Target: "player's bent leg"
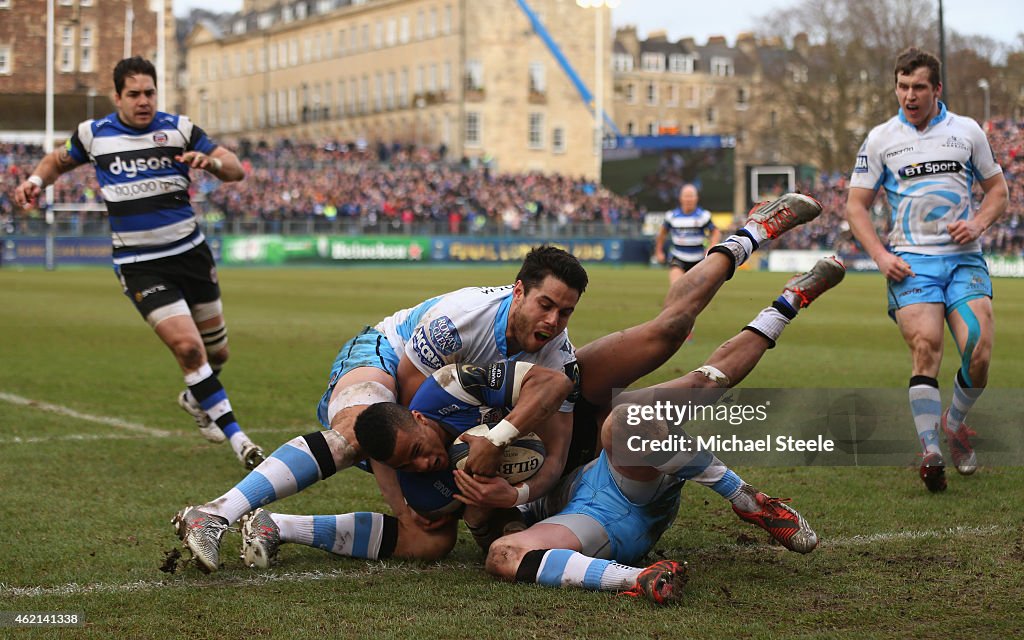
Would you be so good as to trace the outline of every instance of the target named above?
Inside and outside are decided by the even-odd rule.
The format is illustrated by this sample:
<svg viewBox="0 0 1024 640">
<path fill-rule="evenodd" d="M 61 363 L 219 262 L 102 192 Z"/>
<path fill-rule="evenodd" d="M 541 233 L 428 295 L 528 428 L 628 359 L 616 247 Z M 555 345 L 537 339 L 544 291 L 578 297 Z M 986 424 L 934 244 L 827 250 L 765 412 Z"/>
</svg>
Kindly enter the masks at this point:
<svg viewBox="0 0 1024 640">
<path fill-rule="evenodd" d="M 919 474 L 928 491 L 939 492 L 946 490 L 945 467 L 939 443 L 939 430 L 942 404 L 937 377 L 942 356 L 943 344 L 943 303 L 923 302 L 905 306 L 894 311 L 895 318 L 911 353 L 913 373 L 908 386 L 908 396 L 912 415 L 922 450 L 922 461 L 919 467 Z"/>
<path fill-rule="evenodd" d="M 207 358 L 215 372 L 219 373 L 229 358 L 228 342 L 226 325 L 220 299 L 211 302 L 195 304 L 191 308 L 192 317 L 198 329 L 207 354 Z"/>
<path fill-rule="evenodd" d="M 978 468 L 977 456 L 969 439 L 977 433 L 965 423 L 966 416 L 983 393 L 987 381 L 993 343 L 993 317 L 991 299 L 987 297 L 977 297 L 954 305 L 948 313 L 947 320 L 961 355 L 961 366 L 954 377 L 952 402 L 942 417 L 941 425 L 945 435 L 955 467 L 961 475 L 972 475 Z"/>
<path fill-rule="evenodd" d="M 485 568 L 488 573 L 498 578 L 509 581 L 517 581 L 517 572 L 526 554 L 534 550 L 558 548 L 576 551 L 580 551 L 582 547 L 578 537 L 568 528 L 561 525 L 540 523 L 532 526 L 524 531 L 499 538 L 490 547 L 485 562 Z M 524 577 L 523 581 L 537 581 Z"/>
</svg>

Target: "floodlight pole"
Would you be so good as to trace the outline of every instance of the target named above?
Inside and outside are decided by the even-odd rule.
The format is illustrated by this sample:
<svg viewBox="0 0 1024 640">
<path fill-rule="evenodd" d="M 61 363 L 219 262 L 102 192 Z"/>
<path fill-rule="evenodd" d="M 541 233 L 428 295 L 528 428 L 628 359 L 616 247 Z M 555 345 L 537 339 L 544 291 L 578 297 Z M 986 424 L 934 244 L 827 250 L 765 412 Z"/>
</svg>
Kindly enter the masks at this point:
<svg viewBox="0 0 1024 640">
<path fill-rule="evenodd" d="M 54 0 L 47 0 L 46 62 L 45 118 L 44 151 L 47 155 L 53 151 L 54 145 L 54 37 L 55 22 Z M 45 189 L 45 218 L 46 230 L 45 245 L 45 270 L 51 270 L 55 269 L 54 248 L 54 215 L 53 211 L 54 195 L 54 188 L 52 184 Z"/>
</svg>

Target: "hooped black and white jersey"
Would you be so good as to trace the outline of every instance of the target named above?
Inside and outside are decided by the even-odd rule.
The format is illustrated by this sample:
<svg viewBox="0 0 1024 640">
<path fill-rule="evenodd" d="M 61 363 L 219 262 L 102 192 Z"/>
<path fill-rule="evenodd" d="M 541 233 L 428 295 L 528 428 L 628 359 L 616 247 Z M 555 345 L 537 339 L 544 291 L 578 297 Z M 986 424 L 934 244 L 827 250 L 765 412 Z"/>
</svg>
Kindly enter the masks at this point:
<svg viewBox="0 0 1024 640">
<path fill-rule="evenodd" d="M 197 224 L 188 193 L 190 184 L 189 167 L 173 158 L 188 151 L 209 154 L 218 147 L 198 126 L 194 125 L 186 116 L 157 112 L 152 122 L 142 130 L 125 125 L 114 112 L 101 119 L 82 122 L 66 144 L 67 151 L 76 162 L 93 164 L 109 216 L 113 245 L 113 261 L 116 265 L 156 259 L 181 254 L 206 240 Z"/>
</svg>

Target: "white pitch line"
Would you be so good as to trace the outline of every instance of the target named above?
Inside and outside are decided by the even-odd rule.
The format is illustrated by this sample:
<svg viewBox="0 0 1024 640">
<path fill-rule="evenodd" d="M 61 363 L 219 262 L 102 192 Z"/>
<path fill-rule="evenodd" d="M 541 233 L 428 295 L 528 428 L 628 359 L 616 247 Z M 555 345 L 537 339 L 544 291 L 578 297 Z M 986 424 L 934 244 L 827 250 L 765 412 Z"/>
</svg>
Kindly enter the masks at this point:
<svg viewBox="0 0 1024 640">
<path fill-rule="evenodd" d="M 16 587 L 0 582 L 0 597 L 41 597 L 66 596 L 99 593 L 103 594 L 143 592 L 164 589 L 246 586 L 364 577 L 369 573 L 376 573 L 390 570 L 410 572 L 424 572 L 422 567 L 397 562 L 390 566 L 385 562 L 375 562 L 358 569 L 337 569 L 326 571 L 286 572 L 282 573 L 270 572 L 241 577 L 235 575 L 203 579 L 169 579 L 164 581 L 144 580 L 126 583 L 95 583 L 87 584 L 69 583 L 52 587 L 42 586 Z M 886 532 L 829 539 L 821 543 L 821 548 L 853 547 L 897 541 L 933 538 L 956 538 L 970 536 L 988 536 L 1015 532 L 1013 528 L 994 526 L 979 527 L 958 527 L 934 530 Z M 777 546 L 756 544 L 752 545 L 721 545 L 697 551 L 691 555 L 703 555 L 724 551 L 749 551 L 782 550 Z M 476 564 L 456 563 L 455 568 L 477 568 Z M 450 563 L 442 563 L 437 566 L 443 570 L 449 570 L 454 566 Z"/>
<path fill-rule="evenodd" d="M 897 541 L 990 536 L 1013 532 L 1014 529 L 992 525 L 990 526 L 974 527 L 962 526 L 933 530 L 884 532 L 846 537 L 823 537 L 817 549 L 841 548 L 865 546 Z M 752 544 L 727 544 L 699 549 L 691 553 L 700 556 L 718 554 L 724 552 L 749 552 L 769 550 L 785 551 L 782 546 L 760 543 Z"/>
<path fill-rule="evenodd" d="M 20 437 L 16 436 L 7 438 L 0 438 L 0 445 L 27 444 L 38 444 L 51 443 L 57 441 L 89 441 L 112 440 L 137 440 L 150 439 L 154 437 L 147 434 L 132 435 L 126 434 L 65 434 L 63 435 L 48 437 Z"/>
<path fill-rule="evenodd" d="M 0 399 L 12 404 L 29 407 L 62 415 L 77 419 L 106 425 L 156 437 L 167 437 L 173 435 L 169 431 L 148 427 L 144 425 L 106 416 L 99 416 L 83 413 L 67 407 L 34 400 L 11 394 L 0 392 Z"/>
</svg>

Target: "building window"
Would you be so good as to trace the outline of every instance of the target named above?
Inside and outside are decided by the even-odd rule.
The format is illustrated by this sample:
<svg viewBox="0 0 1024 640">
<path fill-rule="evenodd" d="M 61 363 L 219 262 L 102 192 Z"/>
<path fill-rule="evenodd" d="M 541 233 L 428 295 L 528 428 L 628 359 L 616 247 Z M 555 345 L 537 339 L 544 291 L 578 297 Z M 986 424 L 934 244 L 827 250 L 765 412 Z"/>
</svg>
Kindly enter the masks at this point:
<svg viewBox="0 0 1024 640">
<path fill-rule="evenodd" d="M 385 89 L 385 101 L 387 109 L 393 109 L 395 105 L 396 73 L 392 71 L 388 73 L 386 86 Z"/>
<path fill-rule="evenodd" d="M 7 45 L 0 45 L 0 75 L 9 75 L 12 73 L 13 63 L 11 49 L 11 47 Z"/>
<path fill-rule="evenodd" d="M 301 20 L 307 17 L 307 7 L 305 3 L 301 2 L 295 5 L 295 13 L 296 19 Z"/>
<path fill-rule="evenodd" d="M 82 25 L 79 43 L 81 48 L 80 53 L 81 58 L 79 64 L 80 71 L 85 72 L 92 72 L 93 68 L 94 28 L 90 25 Z"/>
<path fill-rule="evenodd" d="M 632 121 L 628 121 L 626 129 L 627 135 L 631 135 L 629 136 L 635 135 L 636 127 L 634 122 Z"/>
<path fill-rule="evenodd" d="M 658 98 L 657 84 L 653 82 L 648 82 L 646 89 L 646 96 L 647 104 L 652 106 L 657 104 Z"/>
<path fill-rule="evenodd" d="M 482 117 L 479 112 L 467 111 L 465 123 L 465 143 L 467 147 L 480 147 L 482 140 Z"/>
<path fill-rule="evenodd" d="M 691 85 L 689 88 L 686 106 L 691 108 L 695 107 L 699 104 L 699 100 L 700 92 L 699 87 L 695 85 Z"/>
<path fill-rule="evenodd" d="M 528 147 L 531 149 L 539 149 L 543 148 L 543 136 L 544 114 L 535 112 L 528 115 Z"/>
<path fill-rule="evenodd" d="M 397 41 L 397 21 L 393 18 L 387 21 L 386 25 L 385 42 L 386 46 L 394 46 Z"/>
<path fill-rule="evenodd" d="M 546 91 L 545 67 L 543 62 L 531 62 L 529 66 L 529 91 L 531 95 L 536 94 L 543 95 Z"/>
<path fill-rule="evenodd" d="M 421 40 L 424 38 L 425 26 L 425 15 L 422 9 L 417 12 L 416 20 L 415 33 L 415 37 L 417 40 Z"/>
<path fill-rule="evenodd" d="M 437 89 L 437 84 L 438 68 L 436 64 L 431 64 L 428 69 L 427 84 L 427 91 L 432 94 L 436 93 Z"/>
<path fill-rule="evenodd" d="M 408 43 L 410 39 L 410 22 L 409 17 L 402 15 L 399 21 L 399 42 L 403 44 Z"/>
<path fill-rule="evenodd" d="M 292 39 L 289 44 L 289 66 L 297 66 L 299 61 L 299 48 L 297 39 Z"/>
<path fill-rule="evenodd" d="M 379 72 L 375 74 L 374 83 L 374 111 L 381 111 L 383 104 L 382 94 L 383 92 L 383 75 Z"/>
<path fill-rule="evenodd" d="M 441 90 L 446 92 L 451 90 L 452 62 L 445 62 L 442 67 Z"/>
<path fill-rule="evenodd" d="M 83 7 L 90 6 L 94 5 L 93 4 L 93 0 L 80 0 L 79 4 Z"/>
<path fill-rule="evenodd" d="M 60 71 L 66 73 L 74 71 L 75 64 L 74 45 L 74 39 L 75 30 L 73 26 L 62 26 L 60 42 L 61 46 L 60 55 Z"/>
<path fill-rule="evenodd" d="M 712 106 L 706 109 L 705 119 L 707 123 L 712 124 L 716 121 L 716 109 Z"/>
<path fill-rule="evenodd" d="M 669 58 L 669 71 L 676 73 L 684 73 L 689 74 L 694 72 L 694 60 L 693 56 L 680 54 L 671 54 Z"/>
<path fill-rule="evenodd" d="M 10 9 L 11 7 L 11 0 L 0 0 L 0 9 Z"/>
<path fill-rule="evenodd" d="M 738 87 L 737 90 L 736 109 L 746 109 L 749 105 L 749 90 L 745 87 Z"/>
<path fill-rule="evenodd" d="M 466 62 L 465 85 L 465 90 L 470 91 L 481 91 L 484 89 L 483 64 L 480 60 L 469 60 Z"/>
<path fill-rule="evenodd" d="M 641 67 L 643 71 L 659 72 L 664 70 L 664 55 L 657 53 L 643 53 L 641 56 Z"/>
<path fill-rule="evenodd" d="M 268 12 L 259 15 L 257 19 L 257 25 L 260 30 L 267 29 L 273 24 L 274 16 L 273 14 Z"/>
<path fill-rule="evenodd" d="M 427 37 L 432 38 L 437 36 L 438 20 L 438 13 L 435 7 L 429 10 L 429 16 L 427 24 Z"/>
<path fill-rule="evenodd" d="M 636 101 L 636 88 L 634 83 L 628 83 L 625 88 L 626 90 L 626 101 L 631 104 L 634 104 Z"/>
<path fill-rule="evenodd" d="M 409 72 L 408 68 L 403 68 L 400 75 L 398 92 L 399 106 L 404 108 L 408 106 L 409 102 L 408 98 L 409 82 Z"/>
<path fill-rule="evenodd" d="M 554 153 L 564 153 L 566 149 L 564 128 L 560 127 L 554 127 L 552 130 L 552 149 Z"/>
<path fill-rule="evenodd" d="M 678 103 L 678 92 L 679 87 L 674 84 L 668 86 L 667 106 L 676 106 Z"/>
<path fill-rule="evenodd" d="M 712 57 L 710 67 L 711 75 L 727 77 L 734 75 L 733 64 L 732 59 L 723 57 Z"/>
<path fill-rule="evenodd" d="M 622 53 L 616 53 L 613 57 L 613 70 L 619 72 L 627 72 L 633 70 L 633 59 L 631 55 Z"/>
<path fill-rule="evenodd" d="M 648 121 L 647 128 L 647 136 L 656 136 L 658 133 L 658 126 L 656 121 Z"/>
</svg>

